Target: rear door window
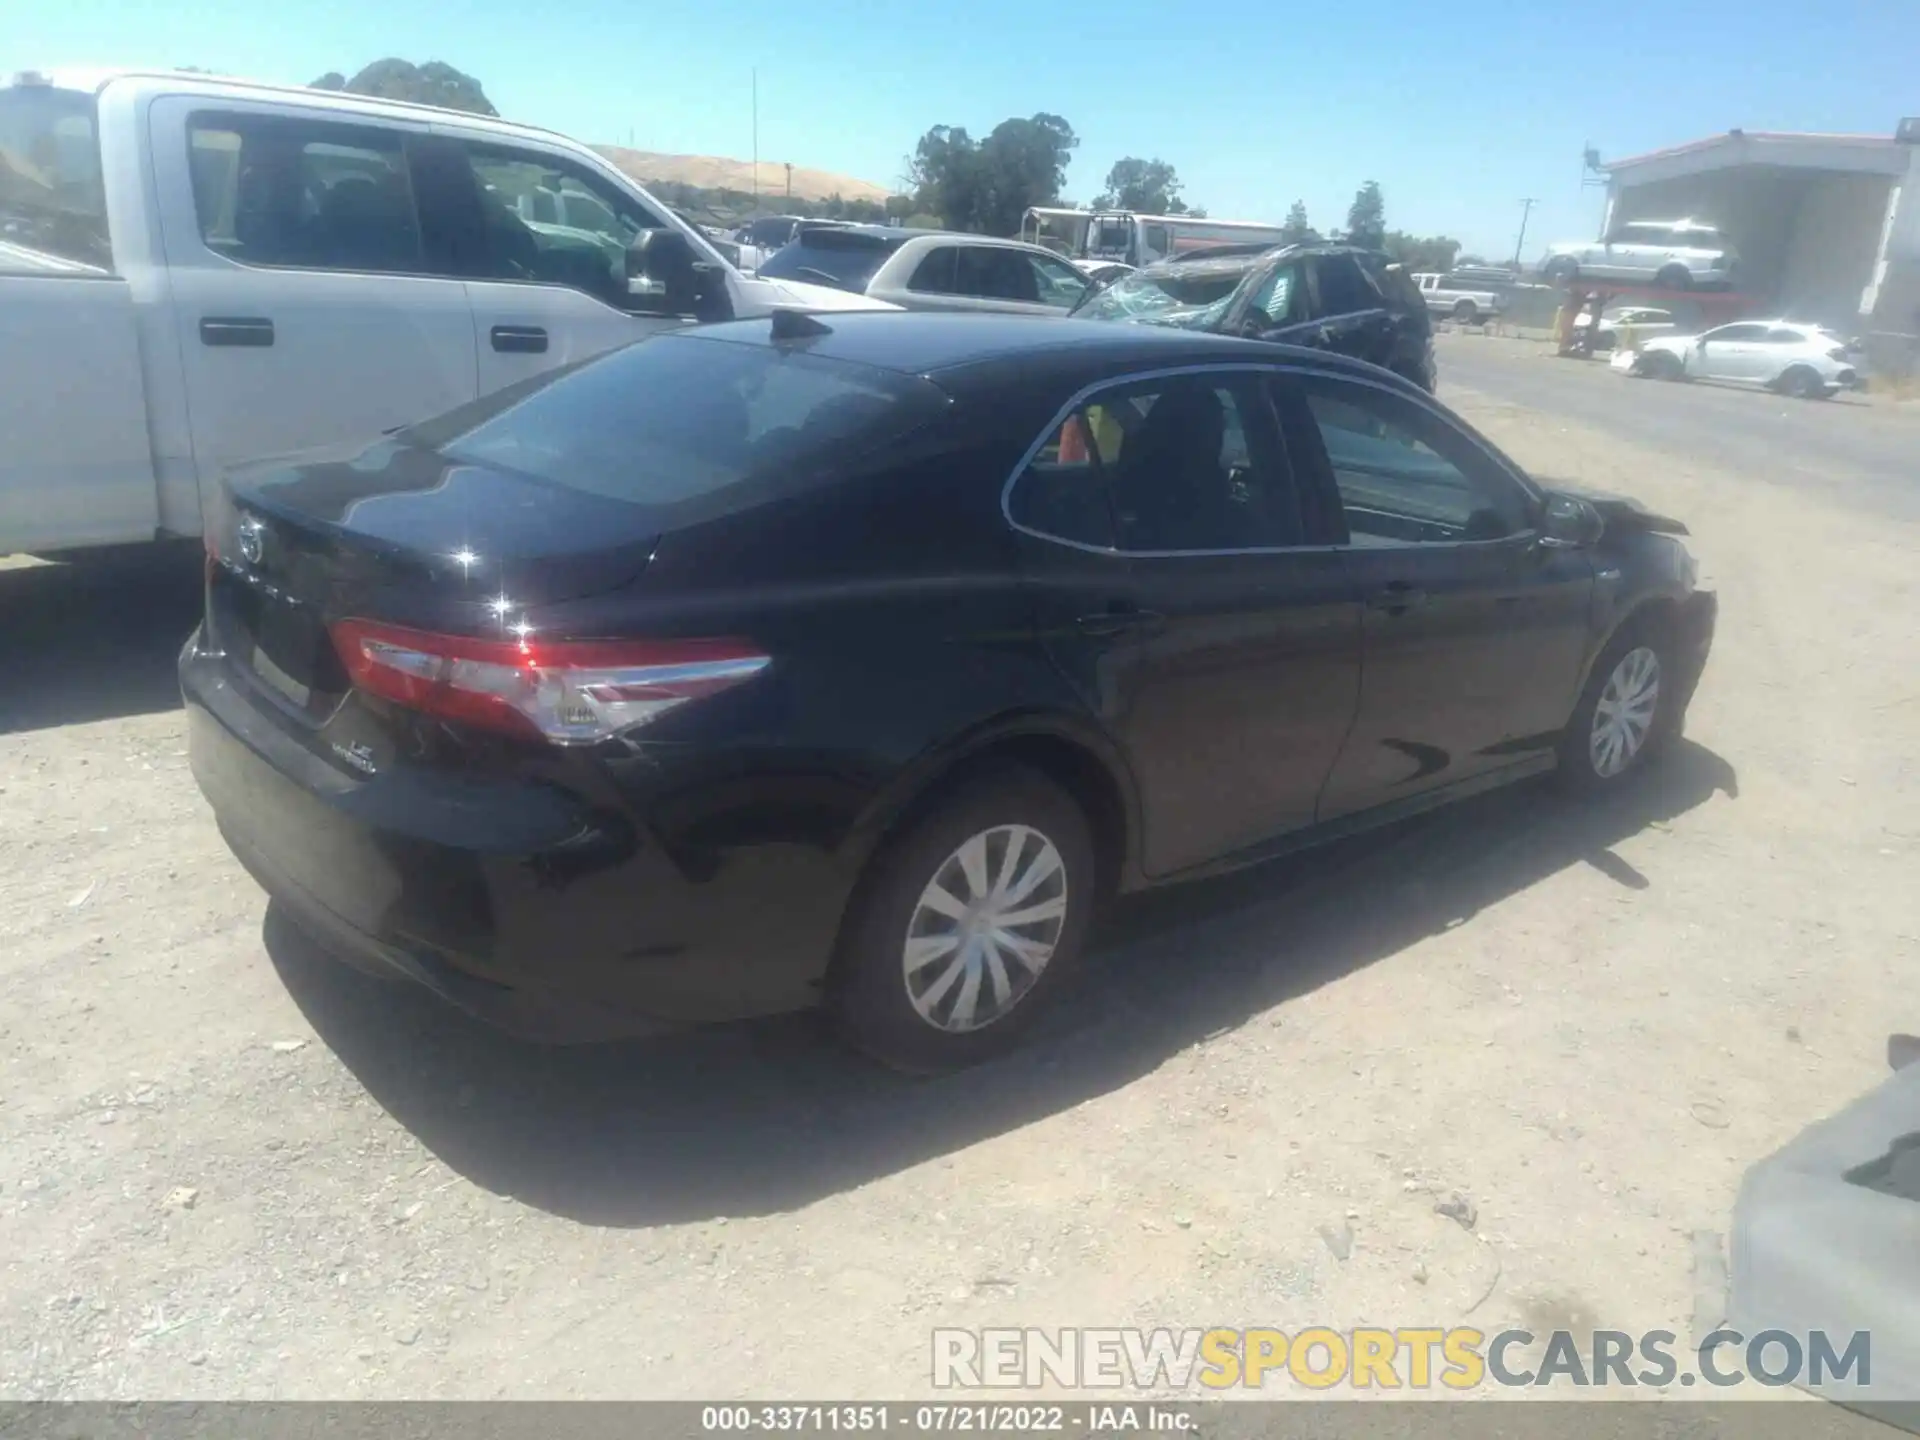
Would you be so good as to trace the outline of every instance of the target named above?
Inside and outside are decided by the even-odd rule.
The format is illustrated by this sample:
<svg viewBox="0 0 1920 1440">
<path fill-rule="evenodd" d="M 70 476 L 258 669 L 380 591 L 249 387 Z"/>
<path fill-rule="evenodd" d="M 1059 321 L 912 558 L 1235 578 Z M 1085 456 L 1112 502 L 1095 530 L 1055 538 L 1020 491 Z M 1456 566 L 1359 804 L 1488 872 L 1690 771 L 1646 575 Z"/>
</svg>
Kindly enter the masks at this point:
<svg viewBox="0 0 1920 1440">
<path fill-rule="evenodd" d="M 814 476 L 830 477 L 878 446 L 918 428 L 944 411 L 947 397 L 935 385 L 917 378 L 763 346 L 666 333 L 528 387 L 512 388 L 403 433 L 402 439 L 460 461 L 503 468 L 566 488 L 658 508 L 729 509 L 791 488 Z"/>
<path fill-rule="evenodd" d="M 1327 316 L 1347 315 L 1379 307 L 1380 298 L 1363 275 L 1355 258 L 1347 253 L 1312 256 L 1318 294 L 1318 313 Z"/>
<path fill-rule="evenodd" d="M 955 294 L 956 274 L 956 246 L 942 245 L 930 249 L 916 268 L 907 288 L 921 293 L 944 294 Z"/>
<path fill-rule="evenodd" d="M 402 134 L 372 126 L 345 125 L 279 116 L 199 113 L 189 121 L 189 160 L 200 235 L 210 250 L 245 265 L 345 271 L 419 273 L 425 269 L 420 228 Z"/>
<path fill-rule="evenodd" d="M 1035 274 L 1022 252 L 992 246 L 963 245 L 956 247 L 954 293 L 971 297 L 1039 304 L 1039 293 Z"/>
<path fill-rule="evenodd" d="M 1133 553 L 1233 551 L 1285 547 L 1301 544 L 1301 518 L 1293 482 L 1257 377 L 1242 374 L 1182 375 L 1112 387 L 1073 410 L 1045 440 L 1011 491 L 1009 512 L 1015 523 L 1040 534 L 1081 544 Z"/>
<path fill-rule="evenodd" d="M 41 257 L 107 272 L 112 262 L 93 98 L 88 95 L 36 86 L 0 89 L 0 272 L 44 273 L 67 266 L 45 264 Z"/>
</svg>

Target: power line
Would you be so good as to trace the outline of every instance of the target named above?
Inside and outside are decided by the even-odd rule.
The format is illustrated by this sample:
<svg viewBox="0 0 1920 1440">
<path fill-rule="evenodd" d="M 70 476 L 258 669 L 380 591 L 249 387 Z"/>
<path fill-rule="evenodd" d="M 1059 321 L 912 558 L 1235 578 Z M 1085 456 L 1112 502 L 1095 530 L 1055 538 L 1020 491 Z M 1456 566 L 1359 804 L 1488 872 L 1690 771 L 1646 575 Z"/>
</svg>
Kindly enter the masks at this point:
<svg viewBox="0 0 1920 1440">
<path fill-rule="evenodd" d="M 1513 262 L 1514 269 L 1517 271 L 1522 267 L 1524 244 L 1531 209 L 1535 204 L 1540 203 L 1536 197 L 1523 197 L 1520 202 L 1524 208 L 1516 244 Z"/>
</svg>

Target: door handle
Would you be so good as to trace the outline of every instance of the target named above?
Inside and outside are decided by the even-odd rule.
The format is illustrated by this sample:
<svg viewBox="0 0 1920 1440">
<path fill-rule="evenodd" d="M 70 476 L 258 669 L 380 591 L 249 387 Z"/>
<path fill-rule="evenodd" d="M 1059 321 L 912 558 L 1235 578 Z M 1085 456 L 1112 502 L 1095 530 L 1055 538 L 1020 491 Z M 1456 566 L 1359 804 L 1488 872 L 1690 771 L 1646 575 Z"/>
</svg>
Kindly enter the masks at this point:
<svg viewBox="0 0 1920 1440">
<path fill-rule="evenodd" d="M 269 319 L 262 317 L 205 317 L 199 323 L 199 333 L 203 345 L 214 347 L 264 348 L 273 346 L 275 339 L 274 323 Z"/>
<path fill-rule="evenodd" d="M 1128 602 L 1110 602 L 1105 610 L 1076 618 L 1075 627 L 1084 635 L 1095 637 L 1108 637 L 1157 626 L 1165 618 L 1158 613 L 1139 609 Z"/>
<path fill-rule="evenodd" d="M 491 347 L 499 353 L 546 353 L 549 348 L 548 332 L 542 327 L 497 325 L 490 330 Z"/>
<path fill-rule="evenodd" d="M 1367 603 L 1369 608 L 1397 615 L 1426 605 L 1431 600 L 1427 592 L 1404 582 L 1392 582 L 1370 596 Z"/>
</svg>

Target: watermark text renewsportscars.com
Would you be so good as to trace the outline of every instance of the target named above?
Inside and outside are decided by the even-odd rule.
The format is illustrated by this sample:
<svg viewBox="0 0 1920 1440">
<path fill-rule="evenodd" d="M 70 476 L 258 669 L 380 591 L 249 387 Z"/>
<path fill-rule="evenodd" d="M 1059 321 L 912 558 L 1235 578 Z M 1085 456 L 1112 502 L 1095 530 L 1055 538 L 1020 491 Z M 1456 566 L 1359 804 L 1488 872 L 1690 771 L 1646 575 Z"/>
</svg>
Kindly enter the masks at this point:
<svg viewBox="0 0 1920 1440">
<path fill-rule="evenodd" d="M 936 1329 L 932 1337 L 932 1384 L 942 1390 L 1066 1388 L 1072 1390 L 1225 1390 L 1269 1388 L 1466 1391 L 1488 1385 L 1503 1387 L 1729 1387 L 1872 1382 L 1870 1333 L 1714 1331 L 1694 1351 L 1670 1331 L 1593 1331 L 1590 1335 L 1510 1329 L 1491 1333 L 1467 1327 L 1307 1328 L 1290 1333 L 1270 1328 L 1152 1329 Z"/>
</svg>

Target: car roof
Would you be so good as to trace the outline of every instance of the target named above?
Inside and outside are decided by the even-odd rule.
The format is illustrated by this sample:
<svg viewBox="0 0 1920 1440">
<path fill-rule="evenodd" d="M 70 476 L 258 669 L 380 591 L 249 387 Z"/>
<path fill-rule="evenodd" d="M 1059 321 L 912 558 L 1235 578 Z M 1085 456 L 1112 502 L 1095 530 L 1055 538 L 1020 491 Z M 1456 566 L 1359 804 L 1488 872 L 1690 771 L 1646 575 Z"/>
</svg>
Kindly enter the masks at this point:
<svg viewBox="0 0 1920 1440">
<path fill-rule="evenodd" d="M 866 223 L 840 222 L 824 222 L 802 230 L 795 243 L 803 243 L 811 236 L 827 232 L 868 236 L 878 241 L 898 244 L 917 237 L 948 234 L 944 231 Z"/>
<path fill-rule="evenodd" d="M 1046 356 L 1067 367 L 1082 362 L 1089 377 L 1113 368 L 1171 366 L 1197 363 L 1298 362 L 1379 377 L 1376 367 L 1327 352 L 1160 326 L 986 313 L 886 312 L 837 312 L 811 317 L 821 332 L 788 342 L 822 358 L 933 378 L 974 367 L 1030 356 Z M 762 346 L 776 344 L 770 320 L 760 318 L 700 327 L 683 333 L 685 337 Z"/>
<path fill-rule="evenodd" d="M 1249 250 L 1236 249 L 1238 253 L 1222 253 L 1226 247 L 1213 248 L 1191 259 L 1171 258 L 1144 268 L 1141 273 L 1152 275 L 1171 273 L 1188 274 L 1220 273 L 1225 274 L 1249 270 L 1269 258 L 1283 254 L 1298 256 L 1343 254 L 1381 256 L 1385 253 L 1363 247 L 1331 242 L 1267 246 Z"/>
</svg>

